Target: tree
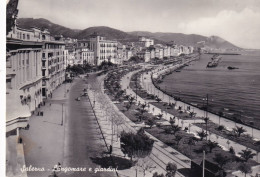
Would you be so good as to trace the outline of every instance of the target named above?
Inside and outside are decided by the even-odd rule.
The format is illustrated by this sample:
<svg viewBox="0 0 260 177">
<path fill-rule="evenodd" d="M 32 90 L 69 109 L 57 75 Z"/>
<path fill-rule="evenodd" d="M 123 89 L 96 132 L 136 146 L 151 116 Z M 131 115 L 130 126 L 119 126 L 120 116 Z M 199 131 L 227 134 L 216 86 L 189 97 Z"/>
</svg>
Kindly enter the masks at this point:
<svg viewBox="0 0 260 177">
<path fill-rule="evenodd" d="M 131 104 L 129 103 L 127 103 L 125 107 L 126 107 L 127 111 L 131 108 Z"/>
<path fill-rule="evenodd" d="M 180 141 L 182 140 L 182 136 L 178 135 L 175 136 L 175 141 L 177 142 L 177 146 L 178 146 Z"/>
<path fill-rule="evenodd" d="M 216 142 L 212 142 L 210 139 L 206 144 L 206 145 L 209 149 L 210 154 L 211 153 L 213 149 L 217 147 L 218 145 L 218 143 Z"/>
<path fill-rule="evenodd" d="M 163 115 L 164 114 L 158 114 L 157 116 L 159 120 L 162 119 Z"/>
<path fill-rule="evenodd" d="M 130 95 L 129 102 L 131 106 L 134 102 L 135 98 L 131 96 Z"/>
<path fill-rule="evenodd" d="M 246 162 L 250 159 L 254 157 L 256 154 L 254 153 L 249 149 L 244 149 L 246 150 L 241 150 L 243 151 L 238 153 L 241 157 L 242 158 L 246 161 L 244 162 Z"/>
<path fill-rule="evenodd" d="M 154 124 L 155 126 L 155 120 L 153 118 L 149 118 L 147 122 L 147 125 L 151 126 L 150 127 L 151 129 Z"/>
<path fill-rule="evenodd" d="M 131 132 L 124 132 L 126 131 L 121 132 L 120 142 L 121 148 L 121 150 L 123 153 L 131 158 L 131 162 L 133 156 L 138 157 L 144 157 L 150 154 L 153 146 L 154 140 L 150 139 L 147 135 L 145 135 L 143 130 L 141 129 L 135 134 Z"/>
<path fill-rule="evenodd" d="M 228 157 L 221 154 L 222 153 L 218 153 L 214 155 L 216 156 L 212 159 L 221 167 L 219 168 L 223 168 L 224 165 L 229 162 L 229 158 Z"/>
<path fill-rule="evenodd" d="M 198 130 L 197 134 L 200 138 L 201 142 L 207 135 L 207 133 L 203 130 L 199 131 Z"/>
<path fill-rule="evenodd" d="M 245 174 L 245 177 L 246 177 L 247 174 L 252 172 L 252 170 L 250 166 L 246 163 L 241 163 L 238 167 L 238 168 L 241 172 Z"/>
<path fill-rule="evenodd" d="M 191 154 L 191 149 L 192 145 L 195 145 L 195 140 L 194 142 L 193 137 L 190 137 L 188 141 L 188 144 L 190 148 L 190 152 Z"/>
<path fill-rule="evenodd" d="M 172 127 L 175 123 L 175 118 L 170 117 L 170 121 L 169 121 Z"/>
<path fill-rule="evenodd" d="M 174 177 L 177 171 L 177 165 L 173 163 L 171 163 L 169 162 L 166 167 L 166 172 L 167 170 L 166 177 Z"/>
<path fill-rule="evenodd" d="M 180 128 L 178 125 L 174 125 L 171 127 L 174 135 L 179 131 L 181 130 L 181 126 Z"/>
<path fill-rule="evenodd" d="M 239 136 L 247 131 L 241 126 L 242 127 L 235 126 L 237 127 L 233 128 L 233 131 L 238 135 L 236 136 L 241 137 Z"/>
<path fill-rule="evenodd" d="M 136 164 L 137 167 L 141 169 L 143 173 L 143 177 L 145 177 L 146 173 L 146 171 L 150 171 L 151 173 L 152 169 L 156 168 L 152 162 L 147 157 L 145 158 L 139 159 L 137 163 Z"/>
<path fill-rule="evenodd" d="M 148 104 L 145 103 L 141 104 L 141 106 L 142 110 L 146 110 L 144 109 L 148 106 L 146 105 Z"/>
</svg>

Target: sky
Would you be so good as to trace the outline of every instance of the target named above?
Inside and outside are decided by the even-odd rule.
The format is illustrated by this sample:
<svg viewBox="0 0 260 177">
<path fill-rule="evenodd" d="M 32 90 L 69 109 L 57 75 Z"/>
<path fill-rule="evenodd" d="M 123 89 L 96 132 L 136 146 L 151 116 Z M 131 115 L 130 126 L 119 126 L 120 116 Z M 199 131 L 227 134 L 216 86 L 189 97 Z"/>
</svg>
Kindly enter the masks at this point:
<svg viewBox="0 0 260 177">
<path fill-rule="evenodd" d="M 240 47 L 260 49 L 260 37 L 259 33 L 260 27 L 260 0 L 19 0 L 18 10 L 19 8 L 18 18 L 28 17 L 33 18 L 44 18 L 49 20 L 54 23 L 74 29 L 83 29 L 94 26 L 107 26 L 127 32 L 134 31 L 167 32 L 193 34 L 198 34 L 206 36 L 216 35 Z"/>
</svg>

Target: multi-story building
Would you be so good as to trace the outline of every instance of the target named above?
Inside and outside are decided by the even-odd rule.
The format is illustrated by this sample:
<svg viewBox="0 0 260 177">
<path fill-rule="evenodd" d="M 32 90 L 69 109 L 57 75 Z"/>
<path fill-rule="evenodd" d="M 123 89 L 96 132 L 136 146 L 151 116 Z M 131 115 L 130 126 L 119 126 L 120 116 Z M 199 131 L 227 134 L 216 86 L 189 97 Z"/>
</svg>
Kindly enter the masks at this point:
<svg viewBox="0 0 260 177">
<path fill-rule="evenodd" d="M 26 121 L 31 114 L 38 107 L 39 107 L 42 101 L 42 78 L 41 65 L 42 47 L 43 43 L 40 34 L 40 30 L 36 28 L 29 29 L 25 29 L 19 28 L 15 25 L 12 29 L 7 35 L 6 48 L 7 52 L 6 61 L 6 98 L 7 102 L 6 109 L 7 107 L 6 114 L 7 125 L 6 132 L 14 131 L 18 128 L 28 126 Z"/>
<path fill-rule="evenodd" d="M 42 85 L 42 94 L 43 98 L 45 98 L 52 97 L 52 93 L 57 87 L 58 86 L 62 84 L 65 79 L 65 72 L 64 63 L 65 65 L 64 56 L 65 44 L 63 40 L 62 36 L 56 36 L 54 39 L 47 30 L 43 30 L 41 35 L 42 37 L 43 44 L 42 57 L 42 78 L 43 76 Z"/>
<path fill-rule="evenodd" d="M 152 39 L 147 38 L 143 37 L 141 37 L 140 36 L 139 41 L 144 43 L 145 47 L 151 47 L 149 46 L 154 45 L 154 40 Z"/>
<path fill-rule="evenodd" d="M 150 62 L 151 57 L 151 53 L 147 50 L 143 50 L 143 51 L 137 53 L 137 56 L 140 58 L 144 59 L 145 62 Z"/>
<path fill-rule="evenodd" d="M 100 36 L 96 33 L 95 33 L 91 35 L 89 40 L 79 40 L 78 42 L 78 46 L 87 47 L 91 50 L 94 51 L 94 57 L 95 65 L 99 65 L 104 61 L 109 61 L 113 63 L 118 63 L 117 46 L 118 45 L 117 41 L 110 40 L 106 40 L 105 37 Z"/>
<path fill-rule="evenodd" d="M 87 64 L 87 63 L 91 65 L 94 65 L 95 64 L 94 59 L 94 51 L 92 51 L 89 49 L 85 47 L 77 47 L 76 50 L 75 64 L 81 64 L 79 65 Z"/>
</svg>

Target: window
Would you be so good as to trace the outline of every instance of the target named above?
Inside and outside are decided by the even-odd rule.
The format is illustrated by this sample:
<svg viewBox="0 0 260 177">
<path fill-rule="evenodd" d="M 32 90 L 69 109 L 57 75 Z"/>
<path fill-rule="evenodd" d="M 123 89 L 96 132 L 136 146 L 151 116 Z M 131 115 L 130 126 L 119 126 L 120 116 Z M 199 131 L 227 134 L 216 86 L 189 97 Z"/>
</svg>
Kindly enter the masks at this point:
<svg viewBox="0 0 260 177">
<path fill-rule="evenodd" d="M 12 89 L 11 84 L 11 78 L 7 79 L 6 80 L 6 88 L 8 89 Z"/>
<path fill-rule="evenodd" d="M 27 39 L 29 40 L 30 39 L 30 35 L 28 33 L 27 35 Z"/>
<path fill-rule="evenodd" d="M 42 57 L 45 58 L 45 53 L 42 53 Z"/>
<path fill-rule="evenodd" d="M 23 34 L 23 39 L 25 39 L 25 34 Z"/>
<path fill-rule="evenodd" d="M 42 76 L 45 76 L 45 70 L 42 70 Z"/>
</svg>

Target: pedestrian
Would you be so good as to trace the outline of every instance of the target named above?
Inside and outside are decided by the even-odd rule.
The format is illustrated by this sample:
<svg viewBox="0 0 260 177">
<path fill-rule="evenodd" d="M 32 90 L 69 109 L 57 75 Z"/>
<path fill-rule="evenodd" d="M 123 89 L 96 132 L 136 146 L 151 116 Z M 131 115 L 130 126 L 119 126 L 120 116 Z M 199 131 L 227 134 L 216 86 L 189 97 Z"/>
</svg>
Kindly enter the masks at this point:
<svg viewBox="0 0 260 177">
<path fill-rule="evenodd" d="M 109 148 L 109 153 L 112 154 L 112 145 L 110 145 Z"/>
</svg>

